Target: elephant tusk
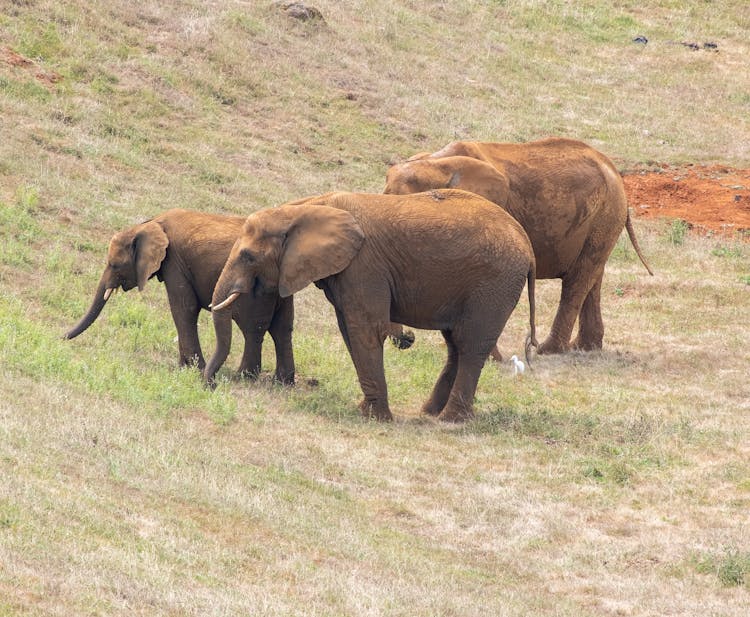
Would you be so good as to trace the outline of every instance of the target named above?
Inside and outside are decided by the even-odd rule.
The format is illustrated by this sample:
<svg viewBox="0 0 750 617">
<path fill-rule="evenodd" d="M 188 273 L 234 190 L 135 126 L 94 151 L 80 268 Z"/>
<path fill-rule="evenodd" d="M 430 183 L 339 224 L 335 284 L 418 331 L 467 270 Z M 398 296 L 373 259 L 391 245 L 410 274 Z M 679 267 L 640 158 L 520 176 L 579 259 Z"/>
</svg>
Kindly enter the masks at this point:
<svg viewBox="0 0 750 617">
<path fill-rule="evenodd" d="M 233 292 L 232 294 L 219 304 L 211 307 L 212 312 L 221 310 L 225 308 L 234 302 L 240 294 L 240 292 Z"/>
<path fill-rule="evenodd" d="M 114 288 L 107 288 L 104 293 L 104 294 L 103 298 L 104 302 L 108 301 L 111 295 L 114 290 Z"/>
</svg>

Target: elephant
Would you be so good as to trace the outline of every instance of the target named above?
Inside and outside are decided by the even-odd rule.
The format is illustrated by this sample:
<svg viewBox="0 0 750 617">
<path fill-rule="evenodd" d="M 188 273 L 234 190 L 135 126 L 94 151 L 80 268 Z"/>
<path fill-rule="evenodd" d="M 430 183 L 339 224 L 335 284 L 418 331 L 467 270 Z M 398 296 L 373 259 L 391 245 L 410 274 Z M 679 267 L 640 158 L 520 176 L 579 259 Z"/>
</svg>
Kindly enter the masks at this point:
<svg viewBox="0 0 750 617">
<path fill-rule="evenodd" d="M 604 331 L 600 302 L 601 290 L 605 264 L 624 226 L 637 254 L 649 273 L 654 274 L 642 254 L 632 227 L 622 177 L 606 156 L 580 141 L 561 138 L 549 138 L 527 144 L 454 141 L 435 153 L 421 153 L 388 168 L 384 194 L 407 194 L 442 188 L 458 188 L 478 194 L 501 206 L 520 223 L 528 235 L 535 254 L 538 279 L 562 279 L 561 298 L 550 334 L 540 345 L 538 353 L 560 353 L 569 350 L 574 324 L 579 321 L 578 334 L 571 347 L 582 350 L 602 349 Z M 492 356 L 499 359 L 499 352 L 495 349 Z"/>
<path fill-rule="evenodd" d="M 233 245 L 240 233 L 246 217 L 217 215 L 180 209 L 170 209 L 147 221 L 115 234 L 109 243 L 107 263 L 90 307 L 80 322 L 64 335 L 64 339 L 73 339 L 84 331 L 96 320 L 113 291 L 122 288 L 125 292 L 135 287 L 142 291 L 148 279 L 154 276 L 165 284 L 171 312 L 178 334 L 179 366 L 194 364 L 201 370 L 206 367 L 197 332 L 197 319 L 201 309 L 208 309 L 216 282 Z M 294 384 L 295 367 L 291 340 L 292 336 L 294 309 L 292 296 L 281 298 L 275 291 L 244 296 L 233 308 L 230 314 L 244 335 L 245 347 L 239 369 L 241 374 L 255 376 L 260 373 L 262 341 L 266 331 L 270 333 L 276 348 L 276 364 L 275 379 L 284 384 Z"/>
<path fill-rule="evenodd" d="M 527 283 L 530 307 L 530 332 L 526 348 L 536 344 L 534 320 L 535 259 L 526 232 L 511 216 L 482 197 L 465 191 L 446 189 L 405 196 L 361 193 L 331 193 L 259 211 L 248 217 L 217 282 L 212 301 L 217 350 L 206 366 L 203 378 L 210 384 L 231 337 L 229 309 L 239 298 L 260 288 L 287 298 L 313 282 L 334 307 L 339 329 L 354 365 L 364 397 L 359 406 L 363 416 L 385 421 L 392 420 L 383 365 L 383 342 L 393 322 L 419 328 L 440 330 L 447 345 L 448 359 L 422 411 L 443 421 L 459 422 L 473 417 L 473 399 L 482 367 Z"/>
</svg>

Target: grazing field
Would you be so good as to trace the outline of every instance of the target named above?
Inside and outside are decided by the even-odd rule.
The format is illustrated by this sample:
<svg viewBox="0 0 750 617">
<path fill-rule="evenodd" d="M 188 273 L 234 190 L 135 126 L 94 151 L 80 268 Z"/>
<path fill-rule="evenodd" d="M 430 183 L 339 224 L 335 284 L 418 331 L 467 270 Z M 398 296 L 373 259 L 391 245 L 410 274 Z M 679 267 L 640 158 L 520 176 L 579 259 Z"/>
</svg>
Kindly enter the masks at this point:
<svg viewBox="0 0 750 617">
<path fill-rule="evenodd" d="M 525 615 L 744 616 L 750 612 L 750 250 L 746 234 L 693 234 L 683 219 L 636 218 L 636 234 L 656 276 L 649 277 L 624 234 L 609 259 L 602 294 L 606 338 L 603 351 L 538 357 L 522 377 L 514 379 L 510 364 L 487 362 L 477 392 L 475 421 L 448 427 L 418 415 L 446 355 L 438 333 L 417 330 L 414 348 L 402 352 L 386 344 L 386 370 L 395 423 L 362 421 L 355 408 L 361 394 L 330 305 L 312 285 L 297 295 L 294 341 L 299 383 L 293 389 L 272 384 L 273 349 L 264 349 L 264 373 L 255 383 L 237 378 L 238 341 L 213 393 L 203 387 L 196 370 L 178 368 L 176 336 L 162 284 L 114 295 L 95 324 L 76 340 L 60 339 L 91 303 L 111 234 L 171 207 L 240 214 L 331 189 L 381 191 L 388 164 L 457 139 L 525 141 L 553 134 L 582 139 L 612 157 L 622 171 L 670 163 L 750 168 L 750 9 L 746 2 L 392 2 L 315 0 L 324 19 L 299 21 L 274 2 L 3 0 L 0 16 L 0 615 L 386 615 L 431 616 Z M 529 315 L 524 293 L 498 344 L 505 357 L 521 352 Z M 559 281 L 537 283 L 537 323 L 540 339 L 548 332 L 559 297 Z M 198 325 L 205 352 L 213 350 L 211 316 L 203 312 Z"/>
</svg>

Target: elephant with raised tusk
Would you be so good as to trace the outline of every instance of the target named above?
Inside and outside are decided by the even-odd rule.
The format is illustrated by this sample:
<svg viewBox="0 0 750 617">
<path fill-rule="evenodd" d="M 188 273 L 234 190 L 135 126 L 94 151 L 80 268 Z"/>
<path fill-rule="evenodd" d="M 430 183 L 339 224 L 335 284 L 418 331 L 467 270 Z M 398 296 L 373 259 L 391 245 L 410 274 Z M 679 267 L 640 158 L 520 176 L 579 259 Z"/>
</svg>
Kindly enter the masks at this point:
<svg viewBox="0 0 750 617">
<path fill-rule="evenodd" d="M 172 208 L 148 221 L 115 234 L 109 244 L 107 262 L 90 307 L 80 322 L 64 335 L 67 340 L 76 337 L 92 325 L 115 290 L 143 289 L 148 279 L 155 276 L 165 284 L 171 312 L 178 333 L 179 365 L 196 364 L 201 371 L 206 366 L 198 337 L 197 322 L 200 310 L 209 308 L 215 284 L 233 245 L 240 233 L 246 217 L 217 215 Z M 282 383 L 294 383 L 295 369 L 292 347 L 293 297 L 282 298 L 275 292 L 246 294 L 232 307 L 231 316 L 244 335 L 245 347 L 239 369 L 241 373 L 253 376 L 260 372 L 262 342 L 266 332 L 270 333 L 276 348 L 276 365 L 275 378 Z"/>
<path fill-rule="evenodd" d="M 213 317 L 218 347 L 205 368 L 204 379 L 210 384 L 226 356 L 231 336 L 230 309 L 246 295 L 260 290 L 288 297 L 312 283 L 321 288 L 335 309 L 339 328 L 355 367 L 364 396 L 360 409 L 365 416 L 391 420 L 383 362 L 383 342 L 393 322 L 419 328 L 440 330 L 447 344 L 448 359 L 422 412 L 447 421 L 460 421 L 473 417 L 473 399 L 482 366 L 528 282 L 531 330 L 529 344 L 536 344 L 534 329 L 534 256 L 526 233 L 512 217 L 486 199 L 465 191 L 439 190 L 407 196 L 372 194 L 333 193 L 257 212 L 247 219 L 216 284 L 213 297 Z"/>
<path fill-rule="evenodd" d="M 632 227 L 622 177 L 606 156 L 582 142 L 569 139 L 550 138 L 528 143 L 453 142 L 434 153 L 421 153 L 387 170 L 385 194 L 406 194 L 441 188 L 458 188 L 481 195 L 503 208 L 520 223 L 528 235 L 535 254 L 538 279 L 562 278 L 561 298 L 550 334 L 539 347 L 539 353 L 557 353 L 568 351 L 575 321 L 579 322 L 578 333 L 572 347 L 584 350 L 602 349 L 604 330 L 600 302 L 601 288 L 605 264 L 624 227 L 639 257 L 650 274 L 651 270 L 642 255 Z M 492 357 L 500 358 L 496 348 Z"/>
</svg>

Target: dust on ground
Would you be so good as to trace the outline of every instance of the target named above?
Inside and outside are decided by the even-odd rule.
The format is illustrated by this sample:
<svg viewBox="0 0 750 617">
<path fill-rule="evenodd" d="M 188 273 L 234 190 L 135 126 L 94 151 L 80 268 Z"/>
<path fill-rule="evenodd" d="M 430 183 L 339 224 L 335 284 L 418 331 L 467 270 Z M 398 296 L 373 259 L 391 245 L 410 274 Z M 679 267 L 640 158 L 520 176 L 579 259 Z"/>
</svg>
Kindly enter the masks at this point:
<svg viewBox="0 0 750 617">
<path fill-rule="evenodd" d="M 642 169 L 636 169 L 624 172 L 623 177 L 629 203 L 638 218 L 649 218 L 661 217 L 683 220 L 697 233 L 708 235 L 719 235 L 750 240 L 750 169 L 738 169 L 720 165 L 703 166 L 695 165 L 673 166 L 662 164 Z"/>
</svg>

